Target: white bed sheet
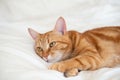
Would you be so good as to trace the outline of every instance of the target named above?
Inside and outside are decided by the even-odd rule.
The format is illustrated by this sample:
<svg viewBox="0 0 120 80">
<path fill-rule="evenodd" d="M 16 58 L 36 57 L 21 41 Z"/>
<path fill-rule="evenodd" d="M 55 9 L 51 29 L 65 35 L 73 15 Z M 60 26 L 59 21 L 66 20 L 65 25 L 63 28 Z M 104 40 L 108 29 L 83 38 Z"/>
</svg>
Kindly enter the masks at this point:
<svg viewBox="0 0 120 80">
<path fill-rule="evenodd" d="M 120 67 L 110 68 L 104 68 L 94 71 L 84 71 L 80 72 L 78 76 L 75 77 L 65 78 L 62 73 L 58 72 L 59 71 L 49 70 L 48 71 L 47 67 L 49 65 L 36 55 L 33 48 L 34 42 L 28 33 L 27 28 L 30 27 L 42 33 L 46 32 L 53 29 L 55 22 L 59 16 L 60 16 L 64 17 L 67 23 L 67 26 L 68 30 L 72 29 L 80 31 L 80 32 L 97 27 L 104 26 L 120 25 L 120 0 L 0 0 L 0 80 L 120 80 Z"/>
</svg>

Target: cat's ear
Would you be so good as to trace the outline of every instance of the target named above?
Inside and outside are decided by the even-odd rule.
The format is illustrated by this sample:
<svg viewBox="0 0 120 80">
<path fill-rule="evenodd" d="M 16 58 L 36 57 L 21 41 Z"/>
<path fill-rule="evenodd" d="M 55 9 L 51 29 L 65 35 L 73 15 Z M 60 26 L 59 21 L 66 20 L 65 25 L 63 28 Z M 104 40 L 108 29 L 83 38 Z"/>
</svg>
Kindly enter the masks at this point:
<svg viewBox="0 0 120 80">
<path fill-rule="evenodd" d="M 28 31 L 32 38 L 35 40 L 39 34 L 38 32 L 30 28 L 28 28 Z"/>
<path fill-rule="evenodd" d="M 57 21 L 55 26 L 54 31 L 56 31 L 62 34 L 65 34 L 66 30 L 66 24 L 64 18 L 60 17 L 59 17 Z"/>
</svg>

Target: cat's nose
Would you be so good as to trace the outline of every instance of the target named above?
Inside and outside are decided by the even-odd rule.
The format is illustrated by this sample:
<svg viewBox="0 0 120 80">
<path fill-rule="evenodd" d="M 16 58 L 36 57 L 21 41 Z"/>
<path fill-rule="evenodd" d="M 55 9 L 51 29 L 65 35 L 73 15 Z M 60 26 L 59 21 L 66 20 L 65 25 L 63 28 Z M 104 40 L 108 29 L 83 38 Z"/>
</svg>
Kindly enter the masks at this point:
<svg viewBox="0 0 120 80">
<path fill-rule="evenodd" d="M 43 57 L 47 58 L 48 57 L 48 53 L 44 52 L 43 55 Z"/>
<path fill-rule="evenodd" d="M 48 54 L 46 53 L 44 53 L 43 58 L 47 63 L 48 61 Z"/>
</svg>

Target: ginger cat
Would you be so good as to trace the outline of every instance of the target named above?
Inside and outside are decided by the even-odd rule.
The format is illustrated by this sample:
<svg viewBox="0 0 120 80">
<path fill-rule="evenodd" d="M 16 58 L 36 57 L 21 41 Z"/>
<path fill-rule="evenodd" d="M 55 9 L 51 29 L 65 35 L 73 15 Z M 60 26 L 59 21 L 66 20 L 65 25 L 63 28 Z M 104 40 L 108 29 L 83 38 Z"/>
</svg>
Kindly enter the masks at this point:
<svg viewBox="0 0 120 80">
<path fill-rule="evenodd" d="M 55 62 L 49 68 L 49 69 L 54 70 L 61 71 L 59 72 L 64 72 L 64 76 L 67 77 L 74 76 L 78 74 L 78 72 L 82 71 L 83 70 L 95 70 L 104 67 L 113 67 L 120 64 L 120 26 L 106 27 L 89 30 L 83 33 L 80 33 L 76 31 L 66 31 L 66 25 L 65 20 L 61 17 L 57 20 L 54 30 L 48 32 L 44 34 L 41 34 L 32 29 L 29 28 L 28 30 L 30 34 L 35 41 L 35 47 L 34 45 L 35 51 L 41 58 L 47 62 Z"/>
</svg>

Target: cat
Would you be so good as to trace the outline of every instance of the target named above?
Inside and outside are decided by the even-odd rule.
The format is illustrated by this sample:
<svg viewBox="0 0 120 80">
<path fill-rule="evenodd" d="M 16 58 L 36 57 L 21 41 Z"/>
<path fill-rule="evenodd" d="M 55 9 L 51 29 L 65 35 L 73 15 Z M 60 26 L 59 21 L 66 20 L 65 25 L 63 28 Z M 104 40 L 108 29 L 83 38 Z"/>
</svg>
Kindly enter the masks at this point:
<svg viewBox="0 0 120 80">
<path fill-rule="evenodd" d="M 76 76 L 80 71 L 89 70 L 95 70 L 104 67 L 113 67 L 120 64 L 120 26 L 103 27 L 90 30 L 86 31 L 82 33 L 75 31 L 67 31 L 66 27 L 66 23 L 64 19 L 65 18 L 59 17 L 57 21 L 56 22 L 55 27 L 53 30 L 43 34 L 39 33 L 36 31 L 30 28 L 28 28 L 28 30 L 30 34 L 35 41 L 35 45 L 34 47 L 35 51 L 41 58 L 47 62 L 52 62 L 53 64 L 49 66 L 49 69 L 54 70 L 56 70 L 64 73 L 64 76 L 67 77 Z"/>
</svg>

